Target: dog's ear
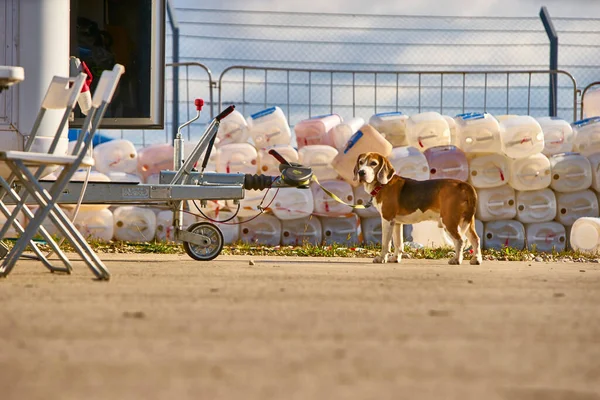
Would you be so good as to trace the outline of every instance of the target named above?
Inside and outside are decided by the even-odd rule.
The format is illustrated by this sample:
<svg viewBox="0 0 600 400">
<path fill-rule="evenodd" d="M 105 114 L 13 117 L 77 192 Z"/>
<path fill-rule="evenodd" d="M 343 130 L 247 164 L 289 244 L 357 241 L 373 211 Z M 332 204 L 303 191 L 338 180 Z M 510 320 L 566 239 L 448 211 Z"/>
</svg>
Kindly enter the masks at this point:
<svg viewBox="0 0 600 400">
<path fill-rule="evenodd" d="M 363 154 L 360 154 L 357 158 L 354 168 L 353 175 L 353 181 L 357 181 L 358 180 L 358 176 L 359 164 Z"/>
<path fill-rule="evenodd" d="M 377 181 L 383 185 L 387 184 L 392 178 L 395 174 L 395 170 L 390 162 L 386 158 L 382 156 L 381 159 L 381 165 L 377 175 Z"/>
</svg>

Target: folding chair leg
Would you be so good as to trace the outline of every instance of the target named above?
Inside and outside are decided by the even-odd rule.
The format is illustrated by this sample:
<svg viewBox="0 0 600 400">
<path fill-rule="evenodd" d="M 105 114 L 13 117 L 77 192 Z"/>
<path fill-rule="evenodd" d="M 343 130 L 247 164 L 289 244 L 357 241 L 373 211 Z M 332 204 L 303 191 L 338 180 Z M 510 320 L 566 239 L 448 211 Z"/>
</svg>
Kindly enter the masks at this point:
<svg viewBox="0 0 600 400">
<path fill-rule="evenodd" d="M 57 255 L 65 266 L 63 267 L 57 267 L 51 264 L 47 258 L 32 239 L 29 243 L 38 258 L 43 264 L 47 268 L 52 272 L 62 272 L 70 274 L 72 270 L 72 265 L 67 257 L 44 227 L 40 226 L 39 232 L 43 238 Z M 0 177 L 0 185 L 6 192 L 16 203 L 17 205 L 22 206 L 22 210 L 27 218 L 32 219 L 34 215 L 29 208 L 24 203 L 19 196 L 8 184 L 4 179 Z M 18 207 L 16 207 L 12 214 L 6 207 L 2 201 L 0 201 L 0 209 L 7 218 L 7 225 L 10 221 L 20 235 L 25 230 L 15 218 L 18 213 Z M 0 259 L 5 257 L 8 252 L 8 247 L 2 243 L 5 249 L 4 254 L 0 254 Z M 7 231 L 6 226 L 2 230 Z"/>
<path fill-rule="evenodd" d="M 7 245 L 2 241 L 0 241 L 0 259 L 4 258 L 8 253 L 9 249 Z"/>
</svg>

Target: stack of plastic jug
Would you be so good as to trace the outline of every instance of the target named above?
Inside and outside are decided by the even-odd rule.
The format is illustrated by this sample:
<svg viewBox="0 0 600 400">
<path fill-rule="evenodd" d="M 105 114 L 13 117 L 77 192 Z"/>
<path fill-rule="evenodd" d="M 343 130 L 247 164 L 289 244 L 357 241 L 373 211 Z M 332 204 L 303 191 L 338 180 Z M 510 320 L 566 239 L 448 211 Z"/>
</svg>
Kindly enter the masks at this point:
<svg viewBox="0 0 600 400">
<path fill-rule="evenodd" d="M 328 141 L 327 134 L 330 130 L 342 122 L 342 118 L 337 114 L 329 114 L 327 115 L 322 115 L 303 120 L 296 124 L 294 128 L 298 149 L 310 145 L 317 145 L 330 144 Z"/>
<path fill-rule="evenodd" d="M 544 148 L 544 134 L 540 125 L 533 117 L 523 115 L 506 119 L 499 124 L 501 140 L 501 147 L 502 151 L 507 157 L 514 158 L 523 158 L 541 153 Z"/>
<path fill-rule="evenodd" d="M 600 89 L 596 88 L 594 90 L 590 90 L 585 93 L 584 99 L 582 99 L 582 105 L 584 114 L 587 118 L 591 117 L 600 116 Z"/>
<path fill-rule="evenodd" d="M 131 141 L 123 139 L 116 139 L 97 145 L 93 150 L 93 157 L 95 161 L 95 169 L 100 172 L 107 174 L 114 172 L 119 172 L 131 174 L 136 173 L 138 158 L 138 153 L 135 147 Z"/>
<path fill-rule="evenodd" d="M 220 152 L 219 159 L 217 165 L 216 171 L 223 173 L 233 173 L 256 174 L 258 169 L 258 156 L 256 148 L 248 143 L 232 143 L 224 145 L 219 148 Z"/>
<path fill-rule="evenodd" d="M 290 145 L 278 145 L 267 148 L 258 150 L 258 156 L 259 172 L 264 175 L 276 176 L 280 175 L 279 166 L 280 162 L 269 153 L 270 150 L 275 150 L 289 162 L 292 163 L 299 163 L 299 156 L 297 150 Z"/>
<path fill-rule="evenodd" d="M 502 148 L 499 123 L 491 114 L 485 113 L 467 113 L 457 115 L 455 119 L 456 123 L 456 132 L 458 147 L 467 153 L 500 153 Z"/>
<path fill-rule="evenodd" d="M 464 152 L 455 146 L 451 145 L 447 145 L 445 146 L 437 146 L 428 148 L 424 152 L 429 167 L 430 175 L 430 179 L 455 179 L 465 181 L 467 181 L 469 174 L 468 163 Z"/>
<path fill-rule="evenodd" d="M 173 159 L 174 155 L 174 147 L 170 144 L 154 144 L 138 150 L 137 167 L 137 174 L 141 177 L 144 182 L 147 182 L 149 177 L 152 175 L 158 176 L 162 170 L 173 170 L 174 163 Z"/>
<path fill-rule="evenodd" d="M 273 214 L 281 220 L 291 220 L 309 217 L 314 209 L 314 203 L 312 191 L 304 189 L 300 190 L 295 188 L 281 188 L 270 207 Z"/>
<path fill-rule="evenodd" d="M 217 132 L 218 146 L 234 143 L 243 143 L 247 141 L 248 137 L 247 124 L 245 119 L 239 111 L 235 110 L 221 121 Z"/>
<path fill-rule="evenodd" d="M 391 154 L 388 158 L 395 170 L 397 175 L 407 178 L 418 180 L 426 180 L 430 178 L 430 171 L 428 162 L 426 156 L 416 148 L 412 146 L 403 146 L 394 148 L 393 147 Z"/>
<path fill-rule="evenodd" d="M 292 245 L 294 246 L 306 244 L 319 245 L 322 241 L 322 228 L 320 220 L 316 217 L 311 217 L 289 220 L 281 220 L 281 229 L 282 233 L 281 242 L 282 245 Z"/>
<path fill-rule="evenodd" d="M 544 155 L 549 156 L 560 153 L 571 152 L 573 149 L 573 130 L 570 124 L 565 120 L 555 117 L 542 117 L 537 119 L 537 120 L 541 127 L 544 135 L 544 148 L 542 152 Z"/>
<path fill-rule="evenodd" d="M 410 116 L 406 122 L 406 133 L 408 144 L 422 151 L 431 147 L 449 145 L 451 144 L 451 138 L 449 125 L 445 118 L 440 114 L 436 112 L 425 112 Z"/>
<path fill-rule="evenodd" d="M 341 151 L 345 148 L 346 144 L 350 139 L 364 124 L 364 119 L 360 118 L 353 118 L 341 123 L 334 126 L 328 131 L 327 136 L 327 143 L 335 148 L 339 151 Z"/>
<path fill-rule="evenodd" d="M 114 232 L 114 226 L 113 213 L 107 208 L 99 210 L 81 208 L 73 222 L 78 231 L 87 239 L 92 239 L 104 241 L 109 241 L 113 238 Z"/>
<path fill-rule="evenodd" d="M 525 248 L 525 228 L 521 222 L 514 220 L 500 220 L 488 222 L 484 226 L 484 232 L 483 239 L 485 249 L 501 249 L 504 247 L 509 247 L 521 250 Z"/>
<path fill-rule="evenodd" d="M 338 154 L 338 152 L 334 147 L 327 145 L 308 145 L 303 147 L 298 151 L 300 163 L 303 165 L 311 167 L 315 176 L 321 181 L 336 179 L 338 175 L 335 169 L 332 168 L 332 163 Z"/>
<path fill-rule="evenodd" d="M 406 121 L 409 117 L 399 112 L 386 112 L 382 113 L 375 113 L 369 120 L 369 124 L 375 128 L 394 147 L 406 146 L 408 143 L 406 135 Z"/>
<path fill-rule="evenodd" d="M 320 217 L 323 233 L 323 240 L 325 244 L 330 245 L 334 244 L 353 245 L 357 244 L 361 242 L 361 230 L 360 219 L 356 214 L 352 214 L 345 218 L 325 217 Z"/>
<path fill-rule="evenodd" d="M 156 224 L 156 215 L 152 209 L 135 206 L 121 206 L 115 208 L 113 213 L 114 223 L 114 237 L 116 240 L 136 242 L 146 242 L 151 241 L 155 238 Z"/>
<path fill-rule="evenodd" d="M 469 181 L 476 189 L 497 187 L 507 184 L 510 176 L 510 166 L 508 158 L 502 154 L 496 153 L 471 153 L 468 158 L 469 170 Z"/>
<path fill-rule="evenodd" d="M 344 204 L 338 202 L 331 197 L 319 186 L 314 182 L 310 185 L 314 201 L 314 213 L 321 216 L 337 217 L 346 215 L 352 213 L 352 208 Z M 339 180 L 330 180 L 320 183 L 323 187 L 334 194 L 343 201 L 349 204 L 354 204 L 354 193 L 352 187 L 346 182 Z"/>
<path fill-rule="evenodd" d="M 587 156 L 600 152 L 600 116 L 588 118 L 583 120 L 577 121 L 572 124 L 574 133 L 573 150 Z"/>
<path fill-rule="evenodd" d="M 285 115 L 279 107 L 275 106 L 266 109 L 253 114 L 247 118 L 248 133 L 257 148 L 263 148 L 281 144 L 289 144 L 291 139 L 291 132 Z"/>
<path fill-rule="evenodd" d="M 245 243 L 252 244 L 258 244 L 270 246 L 275 246 L 280 244 L 281 234 L 281 221 L 274 216 L 267 214 L 263 214 L 259 218 L 251 219 L 240 219 L 240 240 Z"/>
<path fill-rule="evenodd" d="M 535 250 L 543 252 L 562 251 L 566 249 L 566 231 L 564 226 L 558 222 L 550 221 L 552 222 L 534 223 L 525 225 L 526 239 L 528 250 Z"/>
</svg>

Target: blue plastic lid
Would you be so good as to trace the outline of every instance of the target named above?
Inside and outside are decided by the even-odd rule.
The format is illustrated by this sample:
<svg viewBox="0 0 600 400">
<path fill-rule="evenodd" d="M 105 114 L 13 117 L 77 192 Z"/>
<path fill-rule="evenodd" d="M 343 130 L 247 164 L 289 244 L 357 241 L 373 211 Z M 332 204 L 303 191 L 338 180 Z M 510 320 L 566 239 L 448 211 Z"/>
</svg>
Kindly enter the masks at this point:
<svg viewBox="0 0 600 400">
<path fill-rule="evenodd" d="M 362 131 L 358 130 L 348 141 L 344 150 L 344 154 L 348 154 L 347 153 L 363 136 L 364 135 Z"/>
<path fill-rule="evenodd" d="M 275 112 L 276 111 L 276 107 L 272 107 L 265 109 L 256 113 L 251 115 L 250 117 L 253 119 L 258 119 L 267 115 L 269 115 Z"/>
<path fill-rule="evenodd" d="M 572 125 L 579 128 L 587 125 L 596 123 L 600 122 L 600 116 L 594 116 L 596 117 L 592 117 L 581 120 L 575 122 L 574 121 Z"/>
<path fill-rule="evenodd" d="M 403 115 L 402 112 L 396 111 L 391 111 L 393 112 L 388 112 L 376 113 L 375 116 L 390 116 L 399 115 Z"/>
<path fill-rule="evenodd" d="M 336 114 L 331 113 L 330 114 L 326 114 L 310 117 L 309 119 L 313 120 L 314 119 L 319 119 L 327 117 L 334 115 Z"/>
</svg>

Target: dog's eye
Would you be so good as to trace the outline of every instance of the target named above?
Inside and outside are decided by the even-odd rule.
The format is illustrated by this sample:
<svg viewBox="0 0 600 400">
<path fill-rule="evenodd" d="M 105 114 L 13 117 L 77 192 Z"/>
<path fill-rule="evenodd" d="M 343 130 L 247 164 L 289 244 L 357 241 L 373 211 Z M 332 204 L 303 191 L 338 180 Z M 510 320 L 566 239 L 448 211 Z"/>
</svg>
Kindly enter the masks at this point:
<svg viewBox="0 0 600 400">
<path fill-rule="evenodd" d="M 369 164 L 372 166 L 376 166 L 378 163 L 375 161 L 373 161 Z"/>
</svg>

